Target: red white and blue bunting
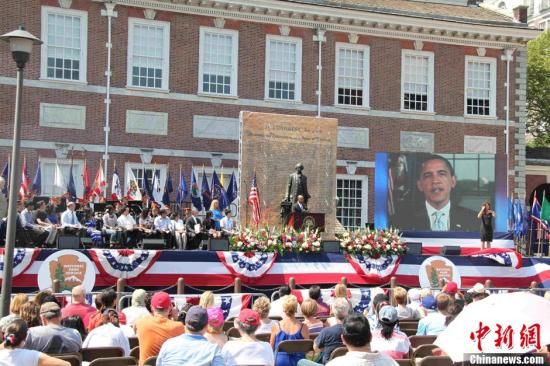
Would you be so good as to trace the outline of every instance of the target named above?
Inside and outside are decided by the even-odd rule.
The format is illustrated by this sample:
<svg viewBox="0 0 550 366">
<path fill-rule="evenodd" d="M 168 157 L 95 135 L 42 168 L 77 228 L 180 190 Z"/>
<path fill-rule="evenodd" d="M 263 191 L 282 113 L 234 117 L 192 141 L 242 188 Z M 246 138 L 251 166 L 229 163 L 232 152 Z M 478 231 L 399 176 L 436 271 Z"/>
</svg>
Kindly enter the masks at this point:
<svg viewBox="0 0 550 366">
<path fill-rule="evenodd" d="M 96 267 L 99 263 L 98 269 L 111 276 L 117 278 L 121 278 L 130 279 L 138 276 L 145 271 L 147 271 L 150 267 L 158 258 L 161 252 L 154 250 L 113 250 L 91 249 L 88 252 L 96 264 Z"/>
<path fill-rule="evenodd" d="M 263 253 L 233 252 L 217 252 L 219 259 L 227 268 L 232 274 L 238 277 L 255 278 L 260 278 L 268 272 L 274 264 L 277 257 L 277 253 Z"/>
<path fill-rule="evenodd" d="M 226 295 L 214 294 L 214 302 L 213 307 L 219 307 L 222 309 L 225 319 L 238 317 L 240 310 L 251 307 L 252 294 L 230 294 Z M 172 298 L 177 308 L 181 310 L 185 304 L 198 305 L 200 298 L 196 295 L 171 295 Z"/>
<path fill-rule="evenodd" d="M 481 257 L 493 260 L 498 263 L 504 266 L 513 267 L 517 269 L 522 268 L 523 260 L 521 254 L 511 249 L 497 248 L 489 248 L 471 253 L 470 256 L 477 257 Z"/>
<path fill-rule="evenodd" d="M 14 252 L 13 265 L 13 272 L 12 277 L 15 277 L 27 270 L 34 260 L 39 253 L 41 249 L 21 248 L 16 248 Z M 4 248 L 0 248 L 0 279 L 4 278 L 3 277 L 4 267 L 5 249 Z"/>
<path fill-rule="evenodd" d="M 345 255 L 353 268 L 355 268 L 358 274 L 364 276 L 365 278 L 375 280 L 373 281 L 387 282 L 389 279 L 395 272 L 399 263 L 399 257 L 395 255 L 387 257 L 380 257 L 375 259 L 356 254 Z"/>
</svg>

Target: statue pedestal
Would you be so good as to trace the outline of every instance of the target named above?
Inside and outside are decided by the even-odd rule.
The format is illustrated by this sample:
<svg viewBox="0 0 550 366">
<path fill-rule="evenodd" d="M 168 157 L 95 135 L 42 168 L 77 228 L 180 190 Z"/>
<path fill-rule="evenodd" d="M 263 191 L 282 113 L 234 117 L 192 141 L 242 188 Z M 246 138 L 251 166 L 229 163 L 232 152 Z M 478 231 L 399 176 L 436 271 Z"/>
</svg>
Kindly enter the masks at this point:
<svg viewBox="0 0 550 366">
<path fill-rule="evenodd" d="M 287 224 L 288 227 L 292 227 L 296 230 L 305 230 L 308 226 L 312 230 L 318 229 L 321 232 L 325 230 L 325 213 L 300 212 L 302 213 L 294 212 L 289 215 L 289 218 Z"/>
</svg>

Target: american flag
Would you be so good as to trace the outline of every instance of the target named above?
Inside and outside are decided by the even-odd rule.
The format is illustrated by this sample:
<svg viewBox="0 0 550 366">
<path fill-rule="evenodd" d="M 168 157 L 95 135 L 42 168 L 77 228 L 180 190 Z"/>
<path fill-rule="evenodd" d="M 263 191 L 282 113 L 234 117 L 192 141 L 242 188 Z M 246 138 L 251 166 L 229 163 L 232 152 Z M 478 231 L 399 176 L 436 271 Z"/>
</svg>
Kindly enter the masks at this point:
<svg viewBox="0 0 550 366">
<path fill-rule="evenodd" d="M 256 179 L 256 175 L 253 176 L 250 192 L 248 198 L 248 204 L 251 206 L 252 210 L 252 218 L 255 225 L 258 226 L 260 222 L 261 215 L 260 202 L 259 193 L 257 188 Z"/>
</svg>

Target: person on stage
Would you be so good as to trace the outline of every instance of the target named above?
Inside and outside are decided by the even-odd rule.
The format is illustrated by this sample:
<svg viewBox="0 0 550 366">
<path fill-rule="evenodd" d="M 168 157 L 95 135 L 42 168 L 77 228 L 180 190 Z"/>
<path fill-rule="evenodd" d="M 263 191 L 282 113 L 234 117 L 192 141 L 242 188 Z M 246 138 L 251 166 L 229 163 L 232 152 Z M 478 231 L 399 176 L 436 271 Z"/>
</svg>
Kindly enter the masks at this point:
<svg viewBox="0 0 550 366">
<path fill-rule="evenodd" d="M 496 216 L 495 212 L 491 209 L 491 205 L 489 201 L 485 201 L 482 205 L 480 210 L 477 216 L 481 221 L 480 233 L 481 243 L 481 249 L 487 249 L 491 248 L 491 243 L 493 239 L 493 220 Z"/>
<path fill-rule="evenodd" d="M 209 211 L 210 210 L 213 214 L 213 215 L 212 219 L 214 220 L 216 228 L 217 231 L 221 231 L 220 221 L 224 216 L 219 206 L 219 202 L 217 199 L 213 199 L 211 203 Z"/>
</svg>

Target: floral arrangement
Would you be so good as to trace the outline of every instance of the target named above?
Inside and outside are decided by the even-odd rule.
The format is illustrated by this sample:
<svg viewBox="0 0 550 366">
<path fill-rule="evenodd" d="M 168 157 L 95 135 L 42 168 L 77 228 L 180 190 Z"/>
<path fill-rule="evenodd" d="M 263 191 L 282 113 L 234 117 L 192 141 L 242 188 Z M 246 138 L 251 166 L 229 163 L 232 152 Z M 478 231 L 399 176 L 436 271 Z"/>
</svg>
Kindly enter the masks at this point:
<svg viewBox="0 0 550 366">
<path fill-rule="evenodd" d="M 321 252 L 321 239 L 317 230 L 311 230 L 297 231 L 293 229 L 286 228 L 281 230 L 279 229 L 266 227 L 261 229 L 255 230 L 248 228 L 238 230 L 236 235 L 229 237 L 231 251 L 252 252 L 275 252 L 281 254 L 286 252 L 309 253 Z"/>
<path fill-rule="evenodd" d="M 400 232 L 397 229 L 392 228 L 388 229 L 380 229 L 376 230 L 366 229 L 362 229 L 349 232 L 348 230 L 339 236 L 342 250 L 347 253 L 352 254 L 356 254 L 366 256 L 373 258 L 385 257 L 393 255 L 403 255 L 406 251 L 406 245 L 401 240 Z"/>
</svg>

